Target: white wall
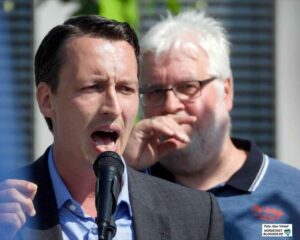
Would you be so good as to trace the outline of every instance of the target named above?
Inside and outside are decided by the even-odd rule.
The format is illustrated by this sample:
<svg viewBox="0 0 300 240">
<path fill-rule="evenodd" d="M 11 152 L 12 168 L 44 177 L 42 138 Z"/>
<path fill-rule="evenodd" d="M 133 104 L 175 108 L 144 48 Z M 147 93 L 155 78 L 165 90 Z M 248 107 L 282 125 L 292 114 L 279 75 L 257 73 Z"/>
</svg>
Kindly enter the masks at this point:
<svg viewBox="0 0 300 240">
<path fill-rule="evenodd" d="M 43 38 L 51 28 L 61 23 L 70 16 L 76 7 L 76 5 L 72 4 L 64 4 L 56 0 L 49 0 L 44 3 L 36 7 L 34 15 L 34 52 L 36 52 L 38 46 Z M 45 150 L 52 142 L 52 136 L 50 132 L 47 127 L 46 123 L 43 117 L 39 111 L 35 100 L 34 125 L 34 153 L 35 159 L 42 154 Z"/>
<path fill-rule="evenodd" d="M 276 101 L 277 109 L 276 114 L 277 136 L 276 140 L 277 148 L 277 154 L 279 159 L 289 164 L 300 168 L 300 129 L 299 125 L 300 121 L 300 25 L 300 0 L 276 0 L 276 57 L 276 81 L 277 85 L 276 90 Z"/>
</svg>

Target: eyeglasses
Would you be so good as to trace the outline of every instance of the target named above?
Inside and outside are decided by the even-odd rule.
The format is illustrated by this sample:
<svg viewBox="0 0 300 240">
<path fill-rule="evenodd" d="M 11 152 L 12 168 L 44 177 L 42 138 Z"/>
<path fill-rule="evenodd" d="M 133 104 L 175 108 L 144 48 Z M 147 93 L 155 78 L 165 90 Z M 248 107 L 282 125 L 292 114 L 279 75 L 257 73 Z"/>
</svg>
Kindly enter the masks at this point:
<svg viewBox="0 0 300 240">
<path fill-rule="evenodd" d="M 192 100 L 200 96 L 201 94 L 201 90 L 209 83 L 218 78 L 216 77 L 212 77 L 204 80 L 192 81 L 186 81 L 178 83 L 174 85 L 170 88 L 164 88 L 164 86 L 155 85 L 147 87 L 141 88 L 140 87 L 139 92 L 142 104 L 146 107 L 154 107 L 163 105 L 166 99 L 166 92 L 169 91 L 173 91 L 176 97 L 181 101 L 185 101 Z"/>
</svg>

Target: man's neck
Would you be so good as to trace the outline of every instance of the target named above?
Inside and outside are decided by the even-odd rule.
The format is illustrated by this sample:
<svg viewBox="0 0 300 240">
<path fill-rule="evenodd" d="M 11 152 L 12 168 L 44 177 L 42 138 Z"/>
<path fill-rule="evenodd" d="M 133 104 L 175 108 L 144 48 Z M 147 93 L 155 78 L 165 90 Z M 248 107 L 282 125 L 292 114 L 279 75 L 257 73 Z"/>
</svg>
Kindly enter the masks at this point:
<svg viewBox="0 0 300 240">
<path fill-rule="evenodd" d="M 95 188 L 96 178 L 94 174 L 93 169 L 85 169 L 82 167 L 75 168 L 77 167 L 73 164 L 71 168 L 70 165 L 66 170 L 66 164 L 56 161 L 56 165 L 57 167 L 58 173 L 62 179 L 73 199 L 75 199 L 82 207 L 85 213 L 90 215 L 90 216 L 96 217 L 95 196 Z"/>
<path fill-rule="evenodd" d="M 236 172 L 241 168 L 245 161 L 247 156 L 247 153 L 241 150 L 236 148 L 230 139 L 228 139 L 220 155 L 215 158 L 210 160 L 200 171 L 191 174 L 181 175 L 174 175 L 175 181 L 180 184 L 192 188 L 206 191 L 216 186 L 227 182 L 235 172 Z"/>
<path fill-rule="evenodd" d="M 95 204 L 95 183 L 96 181 L 92 171 L 89 175 L 93 177 L 86 176 L 88 175 L 82 176 L 81 174 L 76 177 L 77 176 L 67 176 L 69 175 L 62 176 L 62 178 L 65 184 L 71 195 L 82 207 L 85 213 L 91 216 L 95 217 L 97 214 Z"/>
</svg>

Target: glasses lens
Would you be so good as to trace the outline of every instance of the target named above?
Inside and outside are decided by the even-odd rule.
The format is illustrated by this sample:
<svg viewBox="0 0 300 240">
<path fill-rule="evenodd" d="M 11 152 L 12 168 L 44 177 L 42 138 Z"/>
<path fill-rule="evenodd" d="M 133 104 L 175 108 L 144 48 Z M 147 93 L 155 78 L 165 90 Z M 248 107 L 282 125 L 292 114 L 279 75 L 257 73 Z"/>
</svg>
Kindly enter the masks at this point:
<svg viewBox="0 0 300 240">
<path fill-rule="evenodd" d="M 166 92 L 169 91 L 173 91 L 177 98 L 182 101 L 192 100 L 200 95 L 202 87 L 214 80 L 218 78 L 214 77 L 213 77 L 208 79 L 200 81 L 189 81 L 181 82 L 175 85 L 171 88 L 166 88 L 162 86 L 155 86 L 148 88 L 144 89 L 140 89 L 141 95 L 140 93 L 141 100 L 144 106 L 150 106 L 148 107 L 157 106 L 163 104 L 166 98 Z"/>
<path fill-rule="evenodd" d="M 161 104 L 164 101 L 165 97 L 165 91 L 161 89 L 157 89 L 157 90 L 148 91 L 148 92 L 141 94 L 142 104 L 143 102 L 144 106 L 157 106 Z"/>
<path fill-rule="evenodd" d="M 198 81 L 187 81 L 189 82 L 184 82 L 180 83 L 175 86 L 174 87 L 175 92 L 178 98 L 182 100 L 186 100 L 194 96 L 198 93 L 200 93 L 201 87 Z"/>
</svg>

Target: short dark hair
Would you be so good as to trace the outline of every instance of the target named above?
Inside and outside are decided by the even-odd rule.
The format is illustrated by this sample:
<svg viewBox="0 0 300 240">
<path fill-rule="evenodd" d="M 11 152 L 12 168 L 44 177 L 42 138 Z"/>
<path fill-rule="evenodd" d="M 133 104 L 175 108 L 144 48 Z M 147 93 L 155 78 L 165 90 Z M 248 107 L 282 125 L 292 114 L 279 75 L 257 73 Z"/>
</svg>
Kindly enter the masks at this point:
<svg viewBox="0 0 300 240">
<path fill-rule="evenodd" d="M 70 18 L 61 25 L 55 27 L 45 36 L 40 45 L 35 56 L 35 82 L 37 87 L 42 82 L 48 84 L 52 92 L 55 93 L 58 87 L 59 81 L 59 75 L 60 69 L 64 61 L 64 47 L 68 42 L 68 40 L 85 36 L 99 38 L 103 38 L 111 40 L 123 40 L 129 43 L 133 48 L 135 52 L 137 63 L 140 51 L 140 49 L 137 36 L 132 28 L 125 22 L 120 22 L 95 15 L 88 15 L 84 16 L 79 16 Z M 50 118 L 45 117 L 48 126 L 51 131 L 53 130 L 53 125 Z"/>
</svg>

